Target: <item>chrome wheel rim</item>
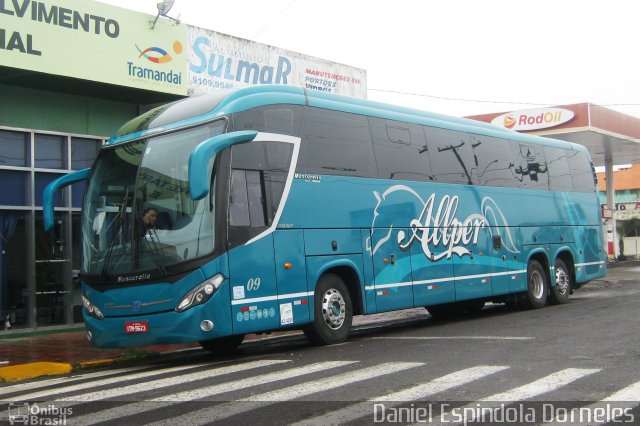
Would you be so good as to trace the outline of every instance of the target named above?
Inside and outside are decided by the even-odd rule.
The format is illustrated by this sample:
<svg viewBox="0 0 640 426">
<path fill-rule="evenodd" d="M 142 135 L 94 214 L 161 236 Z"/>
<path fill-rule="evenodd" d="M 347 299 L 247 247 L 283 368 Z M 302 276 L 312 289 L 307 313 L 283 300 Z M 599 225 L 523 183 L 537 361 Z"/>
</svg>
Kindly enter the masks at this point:
<svg viewBox="0 0 640 426">
<path fill-rule="evenodd" d="M 555 276 L 556 286 L 556 292 L 560 295 L 564 295 L 568 292 L 569 288 L 569 277 L 567 271 L 563 268 L 556 268 Z"/>
<path fill-rule="evenodd" d="M 322 312 L 323 318 L 328 327 L 333 330 L 337 330 L 344 324 L 346 311 L 345 306 L 346 306 L 345 301 L 342 295 L 338 290 L 332 288 L 327 290 L 323 296 L 322 303 Z"/>
<path fill-rule="evenodd" d="M 536 270 L 532 272 L 530 280 L 530 288 L 532 295 L 535 299 L 542 299 L 544 292 L 544 280 L 541 273 Z"/>
</svg>

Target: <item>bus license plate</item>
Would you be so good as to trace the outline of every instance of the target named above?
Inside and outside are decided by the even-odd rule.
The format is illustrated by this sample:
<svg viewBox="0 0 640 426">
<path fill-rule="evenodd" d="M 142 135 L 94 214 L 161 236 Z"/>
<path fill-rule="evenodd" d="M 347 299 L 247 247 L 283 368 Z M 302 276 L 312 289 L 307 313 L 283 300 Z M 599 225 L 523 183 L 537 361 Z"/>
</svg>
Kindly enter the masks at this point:
<svg viewBox="0 0 640 426">
<path fill-rule="evenodd" d="M 125 332 L 128 333 L 147 333 L 149 330 L 148 322 L 146 321 L 137 321 L 133 322 L 125 322 Z"/>
</svg>

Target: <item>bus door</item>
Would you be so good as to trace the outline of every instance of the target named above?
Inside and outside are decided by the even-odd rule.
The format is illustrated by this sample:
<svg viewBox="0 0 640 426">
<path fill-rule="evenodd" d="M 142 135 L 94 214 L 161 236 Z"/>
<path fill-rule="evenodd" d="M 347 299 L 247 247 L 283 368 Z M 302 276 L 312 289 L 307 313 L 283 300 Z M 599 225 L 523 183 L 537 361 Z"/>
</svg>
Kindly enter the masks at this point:
<svg viewBox="0 0 640 426">
<path fill-rule="evenodd" d="M 398 229 L 377 228 L 372 231 L 371 241 L 377 311 L 382 312 L 413 307 L 413 296 L 411 272 L 411 260 L 410 251 L 400 249 L 397 244 L 393 244 L 388 241 L 388 235 L 397 233 Z M 411 231 L 404 229 L 405 236 Z"/>
<path fill-rule="evenodd" d="M 487 297 L 492 295 L 491 271 L 493 262 L 492 249 L 490 245 L 491 237 L 488 229 L 484 227 L 475 230 L 478 234 L 476 244 L 471 243 L 464 246 L 464 250 L 459 256 L 455 254 L 453 256 L 455 283 L 456 301 Z"/>
<path fill-rule="evenodd" d="M 276 229 L 292 184 L 296 159 L 299 151 L 299 138 L 269 133 L 259 133 L 252 142 L 231 146 L 231 167 L 229 173 L 228 222 L 229 256 L 233 333 L 245 333 L 277 328 L 290 325 L 296 316 L 292 308 L 295 300 L 278 301 L 282 297 L 286 298 L 292 294 L 289 287 L 280 292 L 278 278 L 285 279 L 280 270 L 282 261 L 287 255 L 286 250 L 291 250 L 299 261 L 302 251 L 297 247 L 302 245 L 302 234 L 294 231 L 285 235 L 277 235 Z M 306 290 L 306 282 L 301 282 L 301 292 Z M 304 270 L 304 265 L 296 264 L 296 270 Z M 309 316 L 305 316 L 297 315 L 306 321 Z M 305 305 L 302 312 L 309 311 Z M 294 245 L 287 248 L 288 243 Z"/>
<path fill-rule="evenodd" d="M 526 265 L 520 265 L 519 259 L 520 257 L 518 228 L 502 228 L 493 232 L 491 236 L 491 249 L 493 261 L 491 276 L 492 281 L 493 295 L 500 295 L 514 292 L 524 290 L 524 286 L 526 274 Z"/>
</svg>

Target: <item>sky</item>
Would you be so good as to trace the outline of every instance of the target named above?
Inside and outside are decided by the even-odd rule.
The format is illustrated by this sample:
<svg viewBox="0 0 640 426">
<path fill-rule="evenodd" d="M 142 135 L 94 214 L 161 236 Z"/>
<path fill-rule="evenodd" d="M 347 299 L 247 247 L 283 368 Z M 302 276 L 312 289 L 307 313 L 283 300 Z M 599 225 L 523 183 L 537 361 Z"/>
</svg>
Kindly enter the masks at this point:
<svg viewBox="0 0 640 426">
<path fill-rule="evenodd" d="M 461 116 L 587 102 L 598 104 L 640 118 L 640 1 L 636 0 L 325 0 L 240 0 L 223 2 L 214 0 L 176 0 L 168 16 L 177 17 L 183 23 L 364 69 L 367 73 L 368 99 L 457 116 Z M 157 0 L 100 0 L 101 2 L 155 15 Z"/>
</svg>

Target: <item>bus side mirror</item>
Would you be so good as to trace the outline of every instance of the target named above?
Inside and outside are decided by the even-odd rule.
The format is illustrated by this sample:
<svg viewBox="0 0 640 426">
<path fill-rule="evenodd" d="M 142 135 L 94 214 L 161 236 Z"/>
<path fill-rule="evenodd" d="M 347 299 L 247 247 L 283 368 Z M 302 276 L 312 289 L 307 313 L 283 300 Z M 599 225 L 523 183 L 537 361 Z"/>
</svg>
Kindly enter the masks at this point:
<svg viewBox="0 0 640 426">
<path fill-rule="evenodd" d="M 194 149 L 190 155 L 188 168 L 190 197 L 194 200 L 199 200 L 205 197 L 209 193 L 210 179 L 208 168 L 209 161 L 220 152 L 232 145 L 252 141 L 258 133 L 257 131 L 237 131 L 216 136 L 202 142 Z"/>
<path fill-rule="evenodd" d="M 44 227 L 47 232 L 53 229 L 54 221 L 54 196 L 56 191 L 71 184 L 88 179 L 91 169 L 87 168 L 70 173 L 60 177 L 51 182 L 45 187 L 43 195 L 43 211 Z"/>
</svg>

